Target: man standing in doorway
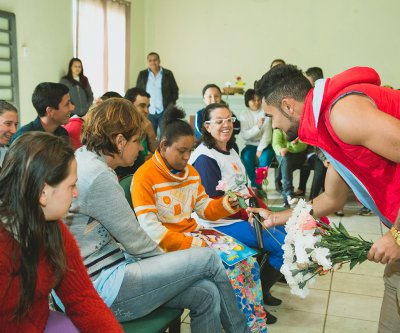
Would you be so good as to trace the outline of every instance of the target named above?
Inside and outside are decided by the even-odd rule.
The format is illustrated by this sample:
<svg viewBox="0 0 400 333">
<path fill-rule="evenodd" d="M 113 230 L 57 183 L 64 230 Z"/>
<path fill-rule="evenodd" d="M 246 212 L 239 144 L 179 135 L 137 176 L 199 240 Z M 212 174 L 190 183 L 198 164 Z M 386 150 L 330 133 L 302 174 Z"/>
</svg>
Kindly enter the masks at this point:
<svg viewBox="0 0 400 333">
<path fill-rule="evenodd" d="M 162 122 L 164 111 L 169 105 L 174 105 L 179 97 L 179 89 L 175 80 L 173 73 L 169 70 L 160 66 L 160 58 L 158 54 L 154 52 L 152 52 L 147 55 L 148 68 L 140 72 L 137 79 L 136 87 L 144 89 L 151 95 L 149 120 L 150 120 L 156 133 Z"/>
</svg>

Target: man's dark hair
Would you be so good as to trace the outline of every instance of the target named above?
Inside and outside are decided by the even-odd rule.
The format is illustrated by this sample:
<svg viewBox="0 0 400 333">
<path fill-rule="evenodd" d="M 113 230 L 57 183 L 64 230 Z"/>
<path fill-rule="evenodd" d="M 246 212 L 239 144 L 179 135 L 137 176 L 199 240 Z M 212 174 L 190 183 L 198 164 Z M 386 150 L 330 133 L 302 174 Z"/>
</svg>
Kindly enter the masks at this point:
<svg viewBox="0 0 400 333">
<path fill-rule="evenodd" d="M 322 79 L 323 77 L 323 72 L 321 68 L 319 67 L 310 67 L 310 68 L 306 70 L 305 74 L 310 77 L 312 78 L 313 82 L 314 82 L 319 79 Z"/>
<path fill-rule="evenodd" d="M 273 105 L 278 107 L 283 98 L 292 98 L 298 101 L 303 102 L 308 92 L 312 87 L 307 78 L 303 75 L 302 71 L 293 65 L 280 65 L 272 68 L 257 82 L 256 89 L 256 93 L 265 100 L 267 104 Z"/>
<path fill-rule="evenodd" d="M 279 59 L 275 59 L 271 62 L 270 67 L 271 68 L 272 68 L 278 65 L 285 65 L 286 63 L 283 59 L 277 58 Z M 275 64 L 276 63 L 278 64 Z"/>
<path fill-rule="evenodd" d="M 141 96 L 149 98 L 151 97 L 149 93 L 147 93 L 144 89 L 135 87 L 133 88 L 131 88 L 126 91 L 124 98 L 132 102 L 133 103 L 135 102 L 138 95 Z"/>
<path fill-rule="evenodd" d="M 160 59 L 160 57 L 158 53 L 154 52 L 150 52 L 147 56 L 148 59 L 149 56 L 153 56 L 153 55 L 157 57 L 159 61 Z"/>
<path fill-rule="evenodd" d="M 215 84 L 211 84 L 213 83 L 209 84 L 208 84 L 203 87 L 202 92 L 202 96 L 204 96 L 204 95 L 207 90 L 207 89 L 212 88 L 213 88 L 217 89 L 220 93 L 222 96 L 222 92 L 220 88 Z"/>
<path fill-rule="evenodd" d="M 32 95 L 32 103 L 38 113 L 39 117 L 44 117 L 46 114 L 46 108 L 50 107 L 58 109 L 60 103 L 64 95 L 69 94 L 69 88 L 63 84 L 59 83 L 48 82 L 44 82 L 37 85 Z"/>
<path fill-rule="evenodd" d="M 8 102 L 4 100 L 0 100 L 0 115 L 1 115 L 7 111 L 12 111 L 17 113 L 17 108 Z"/>
<path fill-rule="evenodd" d="M 112 91 L 108 91 L 104 93 L 100 98 L 103 102 L 104 101 L 111 98 L 122 98 L 122 97 L 119 93 Z"/>
</svg>

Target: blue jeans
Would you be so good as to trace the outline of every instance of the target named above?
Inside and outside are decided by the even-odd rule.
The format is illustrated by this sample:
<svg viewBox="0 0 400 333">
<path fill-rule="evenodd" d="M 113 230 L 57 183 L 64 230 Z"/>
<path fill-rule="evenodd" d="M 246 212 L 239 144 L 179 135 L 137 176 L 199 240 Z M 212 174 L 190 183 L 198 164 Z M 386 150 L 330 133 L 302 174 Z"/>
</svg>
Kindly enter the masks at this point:
<svg viewBox="0 0 400 333">
<path fill-rule="evenodd" d="M 119 293 L 111 308 L 120 322 L 128 321 L 145 315 L 162 305 L 173 308 L 190 308 L 191 326 L 191 333 L 220 333 L 222 325 L 226 332 L 234 333 L 250 332 L 244 315 L 238 308 L 237 301 L 225 269 L 222 264 L 219 255 L 213 250 L 209 248 L 194 248 L 186 250 L 173 252 L 144 259 L 126 266 L 125 276 Z"/>
<path fill-rule="evenodd" d="M 248 145 L 241 151 L 241 158 L 244 165 L 252 187 L 256 187 L 260 186 L 255 183 L 256 173 L 255 175 L 256 162 L 256 158 L 257 146 Z M 261 155 L 258 160 L 258 167 L 262 167 L 269 166 L 272 160 L 275 155 L 274 151 L 270 145 L 264 149 Z"/>
<path fill-rule="evenodd" d="M 306 153 L 288 153 L 284 156 L 276 156 L 279 163 L 280 163 L 280 167 L 282 176 L 282 194 L 284 203 L 288 203 L 288 196 L 294 197 L 293 178 L 293 171 L 296 169 L 300 169 L 300 172 L 302 172 L 301 168 L 304 164 L 306 159 Z M 308 173 L 309 175 L 309 170 Z"/>
<path fill-rule="evenodd" d="M 163 112 L 156 114 L 149 114 L 148 118 L 150 121 L 153 127 L 154 131 L 157 136 L 157 138 L 159 134 L 158 129 L 161 125 L 163 121 L 164 117 L 164 110 Z"/>
<path fill-rule="evenodd" d="M 264 230 L 262 232 L 264 244 L 264 248 L 268 253 L 269 262 L 275 269 L 280 270 L 283 263 L 283 251 L 281 246 L 283 245 L 286 235 L 286 233 L 283 226 L 280 226 L 268 229 L 268 231 Z M 225 226 L 214 228 L 226 234 L 235 238 L 248 246 L 258 248 L 256 233 L 254 229 L 248 221 L 244 221 L 242 222 L 238 222 Z M 273 239 L 275 238 L 278 242 Z"/>
</svg>

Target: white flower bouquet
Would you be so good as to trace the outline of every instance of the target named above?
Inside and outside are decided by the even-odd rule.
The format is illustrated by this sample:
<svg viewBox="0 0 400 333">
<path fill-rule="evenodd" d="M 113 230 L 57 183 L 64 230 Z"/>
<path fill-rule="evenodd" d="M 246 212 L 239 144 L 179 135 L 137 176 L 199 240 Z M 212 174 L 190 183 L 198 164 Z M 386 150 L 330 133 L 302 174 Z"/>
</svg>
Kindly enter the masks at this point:
<svg viewBox="0 0 400 333">
<path fill-rule="evenodd" d="M 333 225 L 329 225 L 321 221 L 314 219 L 310 214 L 312 207 L 303 200 L 300 200 L 291 217 L 284 227 L 287 233 L 283 247 L 284 253 L 284 261 L 281 271 L 284 275 L 289 286 L 292 294 L 305 298 L 309 293 L 307 286 L 315 282 L 315 276 L 325 274 L 339 268 L 345 263 L 350 263 L 350 269 L 366 260 L 368 252 L 372 245 L 372 242 L 366 241 L 359 236 L 355 237 L 350 235 L 341 223 L 337 226 Z"/>
</svg>

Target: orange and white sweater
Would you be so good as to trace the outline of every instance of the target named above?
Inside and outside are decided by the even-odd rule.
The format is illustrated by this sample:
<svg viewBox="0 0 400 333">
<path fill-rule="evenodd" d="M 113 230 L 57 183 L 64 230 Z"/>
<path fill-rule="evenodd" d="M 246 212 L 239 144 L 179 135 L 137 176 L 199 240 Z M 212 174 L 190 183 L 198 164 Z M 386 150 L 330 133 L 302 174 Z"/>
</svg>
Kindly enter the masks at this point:
<svg viewBox="0 0 400 333">
<path fill-rule="evenodd" d="M 201 183 L 200 177 L 195 168 L 188 164 L 182 173 L 174 174 L 169 170 L 158 151 L 147 161 L 135 172 L 131 187 L 132 202 L 139 222 L 143 229 L 167 252 L 195 247 L 204 246 L 200 239 L 185 235 L 184 233 L 201 229 L 195 219 L 190 216 L 194 210 L 201 218 L 214 221 L 229 216 L 236 212 L 230 205 L 227 196 L 217 199 L 212 199 L 208 197 Z"/>
</svg>

